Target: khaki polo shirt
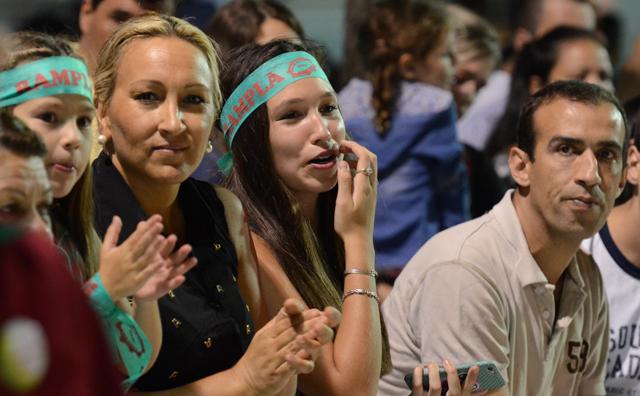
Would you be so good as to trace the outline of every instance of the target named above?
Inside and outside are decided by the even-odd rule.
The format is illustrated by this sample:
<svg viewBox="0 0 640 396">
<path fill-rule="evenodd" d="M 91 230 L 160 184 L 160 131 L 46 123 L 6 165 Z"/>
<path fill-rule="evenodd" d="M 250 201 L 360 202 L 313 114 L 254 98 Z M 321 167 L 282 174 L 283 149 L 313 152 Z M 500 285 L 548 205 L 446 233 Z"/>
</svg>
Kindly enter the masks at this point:
<svg viewBox="0 0 640 396">
<path fill-rule="evenodd" d="M 397 280 L 391 294 L 381 307 L 388 330 L 392 355 L 393 371 L 380 380 L 379 395 L 404 395 L 409 391 L 402 379 L 418 365 L 449 359 L 459 364 L 482 360 L 494 360 L 508 383 L 507 388 L 512 396 L 537 395 L 605 395 L 604 383 L 607 354 L 608 311 L 601 278 L 596 266 L 589 256 L 579 250 L 566 271 L 557 317 L 555 312 L 554 285 L 550 284 L 531 255 L 512 202 L 510 191 L 488 214 L 440 233 L 427 242 L 410 261 Z"/>
</svg>

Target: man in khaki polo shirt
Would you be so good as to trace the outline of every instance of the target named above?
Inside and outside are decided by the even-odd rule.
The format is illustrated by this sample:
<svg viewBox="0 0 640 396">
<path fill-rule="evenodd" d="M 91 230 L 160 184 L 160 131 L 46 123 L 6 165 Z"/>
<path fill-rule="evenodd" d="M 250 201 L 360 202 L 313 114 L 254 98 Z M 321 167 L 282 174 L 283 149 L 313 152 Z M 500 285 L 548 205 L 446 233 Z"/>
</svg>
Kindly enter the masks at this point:
<svg viewBox="0 0 640 396">
<path fill-rule="evenodd" d="M 601 228 L 624 183 L 627 123 L 616 99 L 603 89 L 586 83 L 565 81 L 551 84 L 537 92 L 523 108 L 517 131 L 519 144 L 509 152 L 509 166 L 518 187 L 510 192 L 486 215 L 438 234 L 425 244 L 404 269 L 382 308 L 389 334 L 394 370 L 380 380 L 380 395 L 400 395 L 408 393 L 402 378 L 416 366 L 447 359 L 457 363 L 493 360 L 508 384 L 491 395 L 533 396 L 603 395 L 608 343 L 608 312 L 601 277 L 591 258 L 578 250 L 581 241 Z"/>
</svg>

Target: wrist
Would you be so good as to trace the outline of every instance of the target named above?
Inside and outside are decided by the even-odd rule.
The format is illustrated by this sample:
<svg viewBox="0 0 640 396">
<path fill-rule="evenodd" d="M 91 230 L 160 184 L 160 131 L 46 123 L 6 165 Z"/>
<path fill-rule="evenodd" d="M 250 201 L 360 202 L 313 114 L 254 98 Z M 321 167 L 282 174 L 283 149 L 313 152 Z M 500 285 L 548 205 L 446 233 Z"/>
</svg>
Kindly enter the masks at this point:
<svg viewBox="0 0 640 396">
<path fill-rule="evenodd" d="M 256 385 L 253 380 L 249 372 L 250 370 L 248 369 L 243 356 L 238 362 L 238 363 L 231 368 L 230 371 L 233 381 L 238 387 L 238 394 L 246 395 L 251 396 L 258 396 L 261 394 L 258 390 Z"/>
</svg>

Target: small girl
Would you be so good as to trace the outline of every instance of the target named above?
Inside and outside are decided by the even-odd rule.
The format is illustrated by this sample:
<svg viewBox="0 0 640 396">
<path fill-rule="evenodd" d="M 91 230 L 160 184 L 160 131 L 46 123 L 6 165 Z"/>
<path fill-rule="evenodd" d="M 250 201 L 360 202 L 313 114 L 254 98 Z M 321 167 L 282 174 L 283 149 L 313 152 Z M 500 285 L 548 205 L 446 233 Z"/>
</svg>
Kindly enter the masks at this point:
<svg viewBox="0 0 640 396">
<path fill-rule="evenodd" d="M 467 181 L 462 158 L 462 149 L 456 139 L 456 114 L 451 92 L 453 70 L 450 49 L 450 28 L 445 10 L 433 4 L 391 0 L 377 3 L 361 36 L 368 67 L 368 80 L 352 79 L 340 94 L 341 111 L 352 138 L 378 155 L 379 171 L 379 196 L 376 212 L 374 236 L 377 269 L 383 282 L 391 284 L 402 268 L 425 241 L 437 232 L 468 219 Z M 381 298 L 386 293 L 380 286 Z"/>
</svg>

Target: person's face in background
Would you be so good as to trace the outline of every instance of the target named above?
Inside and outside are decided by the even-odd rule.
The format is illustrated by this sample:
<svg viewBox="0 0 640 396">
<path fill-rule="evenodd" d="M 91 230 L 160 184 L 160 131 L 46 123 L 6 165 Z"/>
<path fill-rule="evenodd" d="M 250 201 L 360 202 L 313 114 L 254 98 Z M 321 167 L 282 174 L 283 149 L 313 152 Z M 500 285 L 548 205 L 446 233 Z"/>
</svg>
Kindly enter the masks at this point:
<svg viewBox="0 0 640 396">
<path fill-rule="evenodd" d="M 94 0 L 83 0 L 79 16 L 79 25 L 81 33 L 80 46 L 92 72 L 98 56 L 99 51 L 114 30 L 122 23 L 133 17 L 137 16 L 146 11 L 153 11 L 168 14 L 172 14 L 174 10 L 174 0 L 168 0 L 149 1 L 139 0 L 101 0 L 97 6 L 94 6 Z"/>
<path fill-rule="evenodd" d="M 594 30 L 596 26 L 596 18 L 595 11 L 592 5 L 587 2 L 582 2 L 574 0 L 542 0 L 541 11 L 537 28 L 534 33 L 535 37 L 539 37 L 559 26 L 568 26 L 586 29 L 587 30 Z"/>
<path fill-rule="evenodd" d="M 458 112 L 458 116 L 462 116 L 474 100 L 478 92 L 486 83 L 491 73 L 497 66 L 496 58 L 479 52 L 469 44 L 462 42 L 455 45 L 455 77 L 452 89 Z"/>
<path fill-rule="evenodd" d="M 261 25 L 259 34 L 255 39 L 255 44 L 263 45 L 271 41 L 280 39 L 287 40 L 291 40 L 295 42 L 299 42 L 300 38 L 296 32 L 291 27 L 281 20 L 275 18 L 267 17 Z"/>
<path fill-rule="evenodd" d="M 532 41 L 559 26 L 569 26 L 592 31 L 596 29 L 596 14 L 593 6 L 587 2 L 572 0 L 541 0 L 539 14 L 537 18 L 537 26 L 531 31 L 521 27 L 514 32 L 512 44 L 517 53 L 528 43 Z"/>
<path fill-rule="evenodd" d="M 154 37 L 135 40 L 124 49 L 119 63 L 114 91 L 109 106 L 103 109 L 104 104 L 98 104 L 99 120 L 101 131 L 113 148 L 111 158 L 116 167 L 129 183 L 150 184 L 178 184 L 190 176 L 202 160 L 209 136 L 212 130 L 214 109 L 212 102 L 213 74 L 202 51 L 187 41 L 174 37 Z"/>
<path fill-rule="evenodd" d="M 14 109 L 13 114 L 20 119 L 32 130 L 37 133 L 47 148 L 47 154 L 44 161 L 55 198 L 59 198 L 67 196 L 86 169 L 88 165 L 92 134 L 91 125 L 95 116 L 94 108 L 87 98 L 79 95 L 56 95 L 31 100 L 17 105 Z"/>
<path fill-rule="evenodd" d="M 558 58 L 556 63 L 550 72 L 548 83 L 560 80 L 578 80 L 598 85 L 613 93 L 614 88 L 612 80 L 613 73 L 613 69 L 609 55 L 606 49 L 601 45 L 591 40 L 586 40 L 573 41 L 560 45 L 558 52 Z"/>
<path fill-rule="evenodd" d="M 51 237 L 51 220 L 49 216 L 49 209 L 52 203 L 53 195 L 43 160 L 38 157 L 25 157 L 17 155 L 4 148 L 0 148 L 0 200 L 0 224 L 21 227 L 44 233 Z"/>
<path fill-rule="evenodd" d="M 428 53 L 422 58 L 416 57 L 412 57 L 412 68 L 409 75 L 405 73 L 405 78 L 409 80 L 417 81 L 446 90 L 451 90 L 453 82 L 454 73 L 452 49 L 453 43 L 453 35 L 450 31 L 442 34 L 438 44 Z"/>
</svg>

